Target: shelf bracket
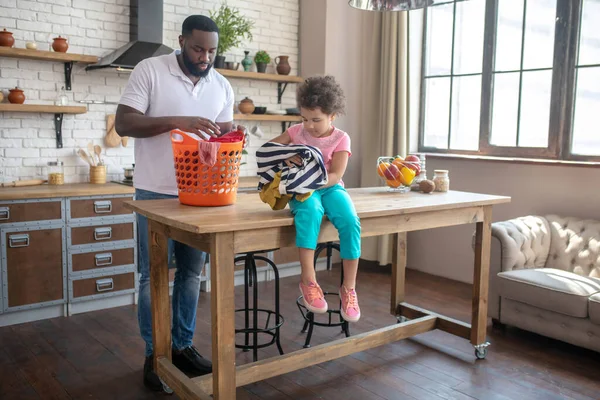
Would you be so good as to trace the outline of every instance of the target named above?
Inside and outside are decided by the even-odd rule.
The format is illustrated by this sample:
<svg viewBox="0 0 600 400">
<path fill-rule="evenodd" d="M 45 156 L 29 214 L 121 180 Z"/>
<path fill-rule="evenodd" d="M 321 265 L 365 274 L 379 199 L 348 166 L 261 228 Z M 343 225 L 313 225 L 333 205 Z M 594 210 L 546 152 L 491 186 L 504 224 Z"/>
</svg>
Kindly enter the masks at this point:
<svg viewBox="0 0 600 400">
<path fill-rule="evenodd" d="M 54 115 L 55 126 L 56 136 L 56 144 L 57 148 L 63 148 L 62 132 L 62 128 L 63 114 L 61 113 L 57 113 L 55 114 Z"/>
<path fill-rule="evenodd" d="M 71 60 L 70 62 L 66 62 L 64 63 L 65 81 L 65 89 L 67 90 L 71 90 L 71 79 L 73 63 Z"/>
<path fill-rule="evenodd" d="M 282 121 L 281 124 L 282 129 L 282 133 L 286 131 L 286 122 L 284 121 Z M 287 127 L 288 129 L 292 124 L 292 122 L 287 122 Z"/>
<path fill-rule="evenodd" d="M 278 82 L 278 104 L 281 104 L 283 94 L 285 91 L 287 87 L 288 83 L 286 82 L 287 83 Z"/>
</svg>

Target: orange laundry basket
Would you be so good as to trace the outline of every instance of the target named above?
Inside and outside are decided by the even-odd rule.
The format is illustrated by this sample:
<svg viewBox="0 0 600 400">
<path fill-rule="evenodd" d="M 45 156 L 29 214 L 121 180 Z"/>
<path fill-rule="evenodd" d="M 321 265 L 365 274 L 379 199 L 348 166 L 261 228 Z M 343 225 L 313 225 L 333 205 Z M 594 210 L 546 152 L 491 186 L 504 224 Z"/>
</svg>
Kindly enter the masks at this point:
<svg viewBox="0 0 600 400">
<path fill-rule="evenodd" d="M 171 139 L 174 158 L 179 200 L 181 204 L 196 206 L 223 206 L 235 204 L 239 177 L 243 146 L 243 141 L 231 143 L 220 143 L 216 163 L 211 167 L 200 163 L 198 144 L 198 140 L 179 130 L 172 130 Z"/>
</svg>

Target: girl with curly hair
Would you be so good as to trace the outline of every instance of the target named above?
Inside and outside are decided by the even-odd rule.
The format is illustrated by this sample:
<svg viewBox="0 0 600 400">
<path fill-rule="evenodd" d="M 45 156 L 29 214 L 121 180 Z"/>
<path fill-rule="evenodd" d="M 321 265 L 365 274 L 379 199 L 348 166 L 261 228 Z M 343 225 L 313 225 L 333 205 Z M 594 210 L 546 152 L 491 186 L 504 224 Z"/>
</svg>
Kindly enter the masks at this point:
<svg viewBox="0 0 600 400">
<path fill-rule="evenodd" d="M 303 122 L 287 129 L 283 134 L 271 141 L 283 145 L 293 144 L 309 145 L 321 150 L 328 174 L 328 183 L 304 201 L 292 199 L 289 204 L 293 215 L 296 229 L 296 244 L 299 249 L 302 272 L 299 286 L 306 308 L 314 313 L 327 313 L 328 306 L 321 289 L 316 280 L 314 261 L 314 251 L 317 244 L 322 219 L 325 214 L 339 232 L 340 242 L 340 254 L 343 262 L 344 280 L 339 292 L 342 304 L 341 315 L 346 321 L 355 322 L 359 320 L 360 313 L 355 286 L 361 247 L 360 234 L 360 221 L 353 204 L 344 187 L 342 178 L 346 170 L 351 151 L 351 141 L 349 135 L 334 126 L 333 122 L 337 116 L 344 113 L 345 103 L 345 96 L 340 86 L 332 76 L 319 76 L 306 79 L 297 89 L 297 102 Z M 289 167 L 292 163 L 302 165 L 301 156 L 294 156 L 285 161 Z"/>
</svg>

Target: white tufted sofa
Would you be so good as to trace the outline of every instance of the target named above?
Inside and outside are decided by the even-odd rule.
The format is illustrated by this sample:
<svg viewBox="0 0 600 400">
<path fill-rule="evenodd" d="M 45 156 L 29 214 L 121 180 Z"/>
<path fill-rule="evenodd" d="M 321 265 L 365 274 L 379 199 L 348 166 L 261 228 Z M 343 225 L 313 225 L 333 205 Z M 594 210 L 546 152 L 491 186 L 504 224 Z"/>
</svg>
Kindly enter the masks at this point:
<svg viewBox="0 0 600 400">
<path fill-rule="evenodd" d="M 586 220 L 549 215 L 544 217 L 529 216 L 492 224 L 493 239 L 490 272 L 489 314 L 495 323 L 507 324 L 600 352 L 600 221 Z"/>
</svg>

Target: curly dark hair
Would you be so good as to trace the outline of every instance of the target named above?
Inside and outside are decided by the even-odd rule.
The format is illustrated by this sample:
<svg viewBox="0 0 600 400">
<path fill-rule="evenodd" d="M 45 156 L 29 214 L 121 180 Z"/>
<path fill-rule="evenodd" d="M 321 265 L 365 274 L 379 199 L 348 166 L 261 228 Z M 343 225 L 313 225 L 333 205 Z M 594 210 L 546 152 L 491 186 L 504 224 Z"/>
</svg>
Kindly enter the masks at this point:
<svg viewBox="0 0 600 400">
<path fill-rule="evenodd" d="M 342 89 L 333 76 L 328 75 L 326 76 L 316 76 L 308 78 L 298 86 L 296 95 L 297 97 L 297 103 L 299 107 L 310 109 L 320 108 L 322 112 L 329 115 L 334 114 L 343 114 L 345 110 L 345 104 L 346 100 Z"/>
</svg>

